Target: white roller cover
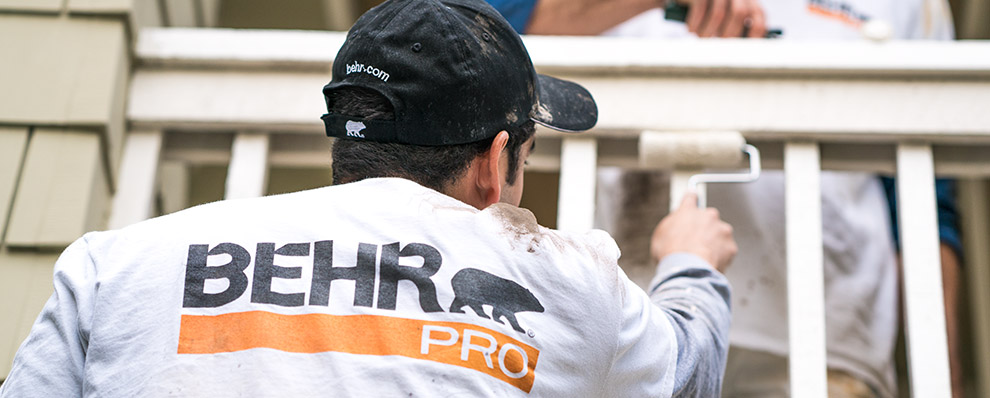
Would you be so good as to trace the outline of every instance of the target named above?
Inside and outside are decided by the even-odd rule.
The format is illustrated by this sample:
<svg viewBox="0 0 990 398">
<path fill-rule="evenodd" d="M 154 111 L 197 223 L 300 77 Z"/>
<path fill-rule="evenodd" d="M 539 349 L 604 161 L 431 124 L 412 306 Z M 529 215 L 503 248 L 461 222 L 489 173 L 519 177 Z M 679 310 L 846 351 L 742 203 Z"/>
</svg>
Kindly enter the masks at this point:
<svg viewBox="0 0 990 398">
<path fill-rule="evenodd" d="M 741 134 L 735 131 L 705 132 L 662 132 L 644 131 L 640 137 L 639 146 L 640 164 L 647 167 L 670 169 L 698 169 L 712 167 L 725 167 L 738 166 L 742 159 L 742 148 L 746 145 L 745 140 Z"/>
</svg>

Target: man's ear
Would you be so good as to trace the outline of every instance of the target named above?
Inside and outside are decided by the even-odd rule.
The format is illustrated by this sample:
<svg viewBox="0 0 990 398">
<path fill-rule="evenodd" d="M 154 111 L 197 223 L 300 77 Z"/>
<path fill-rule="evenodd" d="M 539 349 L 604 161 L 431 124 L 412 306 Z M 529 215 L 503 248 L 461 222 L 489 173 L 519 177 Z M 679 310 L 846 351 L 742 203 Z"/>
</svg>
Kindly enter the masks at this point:
<svg viewBox="0 0 990 398">
<path fill-rule="evenodd" d="M 502 184 L 505 178 L 501 169 L 501 156 L 508 142 L 508 133 L 505 131 L 500 131 L 493 140 L 489 149 L 477 159 L 479 168 L 476 182 L 478 191 L 482 198 L 486 207 L 491 205 L 500 201 L 501 195 Z"/>
</svg>

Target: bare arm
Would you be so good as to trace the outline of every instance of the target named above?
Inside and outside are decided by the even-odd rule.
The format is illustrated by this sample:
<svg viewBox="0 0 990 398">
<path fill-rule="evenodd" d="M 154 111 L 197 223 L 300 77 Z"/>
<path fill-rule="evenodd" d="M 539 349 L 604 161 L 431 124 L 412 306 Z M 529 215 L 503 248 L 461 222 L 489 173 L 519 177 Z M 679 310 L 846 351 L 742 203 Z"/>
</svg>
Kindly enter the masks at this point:
<svg viewBox="0 0 990 398">
<path fill-rule="evenodd" d="M 689 31 L 703 38 L 715 37 L 732 38 L 745 36 L 752 38 L 761 38 L 766 34 L 765 17 L 762 8 L 757 0 L 696 0 L 688 2 L 690 6 L 686 22 Z"/>
<path fill-rule="evenodd" d="M 537 3 L 526 29 L 526 34 L 549 35 L 597 35 L 647 10 L 662 6 L 664 0 L 615 0 L 611 1 L 595 0 L 539 0 Z"/>
<path fill-rule="evenodd" d="M 958 332 L 958 316 L 960 264 L 954 250 L 948 245 L 942 244 L 940 248 L 945 312 L 946 316 L 947 339 L 951 376 L 951 384 L 954 397 L 963 397 L 963 379 Z"/>
<path fill-rule="evenodd" d="M 540 0 L 536 4 L 526 29 L 526 34 L 549 35 L 598 35 L 645 11 L 665 5 L 667 0 Z M 689 31 L 701 37 L 740 37 L 745 33 L 747 37 L 760 38 L 766 33 L 764 13 L 757 0 L 676 0 L 681 4 L 690 5 L 686 23 Z"/>
</svg>

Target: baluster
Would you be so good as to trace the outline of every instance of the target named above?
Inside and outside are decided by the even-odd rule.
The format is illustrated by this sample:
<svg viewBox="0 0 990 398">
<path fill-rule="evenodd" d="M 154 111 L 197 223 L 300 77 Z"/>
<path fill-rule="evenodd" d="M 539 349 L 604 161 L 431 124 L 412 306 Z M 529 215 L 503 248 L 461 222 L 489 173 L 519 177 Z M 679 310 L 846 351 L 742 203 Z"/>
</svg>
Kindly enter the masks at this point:
<svg viewBox="0 0 990 398">
<path fill-rule="evenodd" d="M 268 134 L 246 133 L 239 133 L 235 138 L 233 143 L 230 163 L 226 180 L 225 199 L 230 199 L 259 197 L 264 195 L 267 181 L 269 142 Z"/>
<path fill-rule="evenodd" d="M 790 384 L 792 396 L 796 398 L 827 397 L 827 386 L 825 334 L 824 282 L 820 177 L 821 173 L 819 145 L 813 142 L 790 142 L 785 144 L 784 152 L 786 215 L 789 351 Z"/>
</svg>

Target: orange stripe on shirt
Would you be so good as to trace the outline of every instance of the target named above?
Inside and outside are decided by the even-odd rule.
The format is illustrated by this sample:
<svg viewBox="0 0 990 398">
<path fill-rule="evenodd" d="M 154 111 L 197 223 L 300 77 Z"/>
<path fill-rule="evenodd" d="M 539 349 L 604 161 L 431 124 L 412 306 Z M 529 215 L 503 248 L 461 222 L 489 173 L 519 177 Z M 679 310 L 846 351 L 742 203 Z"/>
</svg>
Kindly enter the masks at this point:
<svg viewBox="0 0 990 398">
<path fill-rule="evenodd" d="M 178 348 L 178 354 L 210 354 L 239 351 L 257 348 L 269 348 L 288 352 L 305 353 L 336 352 L 376 356 L 396 355 L 454 365 L 476 370 L 506 382 L 528 393 L 535 382 L 535 368 L 539 354 L 538 350 L 518 340 L 498 332 L 471 324 L 451 322 L 437 322 L 372 315 L 340 315 L 318 314 L 287 315 L 261 311 L 250 311 L 209 316 L 182 315 Z"/>
<path fill-rule="evenodd" d="M 862 21 L 850 17 L 842 13 L 820 7 L 820 6 L 809 4 L 807 7 L 810 12 L 827 18 L 834 19 L 838 20 L 846 24 L 850 25 L 854 27 L 858 27 L 862 25 Z"/>
</svg>

